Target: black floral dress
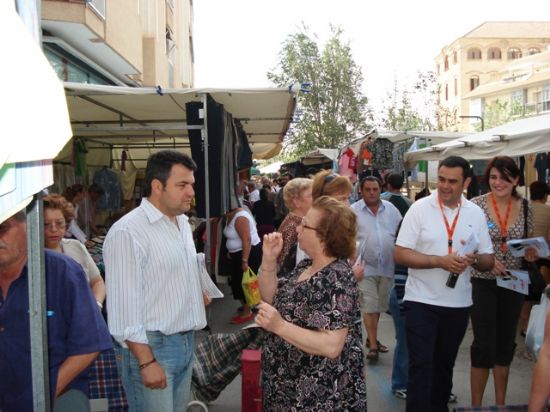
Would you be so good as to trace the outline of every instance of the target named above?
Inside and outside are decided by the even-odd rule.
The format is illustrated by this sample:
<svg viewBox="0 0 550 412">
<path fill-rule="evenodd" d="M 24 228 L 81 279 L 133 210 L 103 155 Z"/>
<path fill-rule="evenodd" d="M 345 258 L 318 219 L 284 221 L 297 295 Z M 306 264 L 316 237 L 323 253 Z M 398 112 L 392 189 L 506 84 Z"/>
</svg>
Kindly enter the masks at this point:
<svg viewBox="0 0 550 412">
<path fill-rule="evenodd" d="M 274 334 L 268 334 L 262 350 L 262 371 L 263 411 L 367 411 L 366 385 L 364 372 L 358 287 L 349 264 L 344 260 L 336 260 L 306 280 L 298 282 L 299 275 L 311 264 L 311 260 L 305 259 L 292 271 L 279 274 L 279 288 L 272 303 L 284 319 L 302 328 L 335 330 L 347 327 L 349 329 L 341 355 L 335 359 L 306 353 Z"/>
</svg>

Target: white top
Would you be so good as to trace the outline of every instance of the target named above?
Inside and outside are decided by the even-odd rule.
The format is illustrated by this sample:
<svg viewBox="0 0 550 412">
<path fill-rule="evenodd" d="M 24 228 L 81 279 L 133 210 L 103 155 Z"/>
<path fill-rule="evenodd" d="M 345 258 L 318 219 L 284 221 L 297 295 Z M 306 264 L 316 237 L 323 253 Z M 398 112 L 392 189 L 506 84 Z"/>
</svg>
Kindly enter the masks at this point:
<svg viewBox="0 0 550 412">
<path fill-rule="evenodd" d="M 159 331 L 167 335 L 190 330 L 199 330 L 207 326 L 196 251 L 187 217 L 183 214 L 177 217 L 178 227 L 144 197 L 139 207 L 133 210 L 115 223 L 106 236 L 103 250 L 106 273 L 108 320 L 109 329 L 114 338 L 125 347 L 124 340 L 140 343 L 148 343 L 145 331 Z"/>
<path fill-rule="evenodd" d="M 357 237 L 360 246 L 358 252 L 365 264 L 365 268 L 364 273 L 365 277 L 374 276 L 381 276 L 393 278 L 395 266 L 394 261 L 395 237 L 398 225 L 402 218 L 401 214 L 395 206 L 386 200 L 380 200 L 381 204 L 378 209 L 376 215 L 372 211 L 366 204 L 363 198 L 351 206 L 352 210 L 356 213 L 357 217 L 358 230 Z"/>
<path fill-rule="evenodd" d="M 249 193 L 249 197 L 248 198 L 249 202 L 253 203 L 259 200 L 260 200 L 260 196 L 259 191 L 258 189 L 254 189 L 253 191 Z"/>
<path fill-rule="evenodd" d="M 79 241 L 75 239 L 62 239 L 61 242 L 62 253 L 70 257 L 80 264 L 84 270 L 88 282 L 89 284 L 90 280 L 100 276 L 100 272 L 97 266 L 89 253 L 83 244 Z"/>
<path fill-rule="evenodd" d="M 78 225 L 77 221 L 78 211 L 78 206 L 75 206 L 74 211 L 74 217 L 71 221 L 69 226 L 68 231 L 71 234 L 82 243 L 85 244 L 87 240 L 87 236 L 86 235 Z"/>
<path fill-rule="evenodd" d="M 429 196 L 421 199 L 414 203 L 405 216 L 397 240 L 396 244 L 402 247 L 412 249 L 418 252 L 429 255 L 443 256 L 448 254 L 448 235 L 438 202 L 438 195 L 436 191 Z M 404 300 L 417 302 L 446 307 L 468 307 L 472 305 L 470 274 L 472 269 L 468 267 L 458 278 L 455 288 L 445 286 L 450 272 L 440 268 L 426 269 L 409 269 L 405 290 Z M 493 254 L 492 242 L 489 236 L 485 215 L 480 208 L 462 196 L 462 206 L 453 237 L 453 249 L 457 250 L 460 246 L 462 241 L 466 241 L 472 232 L 476 233 L 480 242 L 477 253 L 482 254 Z M 450 226 L 460 208 L 452 209 L 442 206 Z"/>
<path fill-rule="evenodd" d="M 230 253 L 234 253 L 238 252 L 242 250 L 242 241 L 235 227 L 235 224 L 238 217 L 245 217 L 249 222 L 249 227 L 251 238 L 251 245 L 253 246 L 257 245 L 261 241 L 257 232 L 256 223 L 252 215 L 246 211 L 243 210 L 236 213 L 233 218 L 225 227 L 223 232 L 227 239 L 226 244 L 226 248 Z"/>
</svg>

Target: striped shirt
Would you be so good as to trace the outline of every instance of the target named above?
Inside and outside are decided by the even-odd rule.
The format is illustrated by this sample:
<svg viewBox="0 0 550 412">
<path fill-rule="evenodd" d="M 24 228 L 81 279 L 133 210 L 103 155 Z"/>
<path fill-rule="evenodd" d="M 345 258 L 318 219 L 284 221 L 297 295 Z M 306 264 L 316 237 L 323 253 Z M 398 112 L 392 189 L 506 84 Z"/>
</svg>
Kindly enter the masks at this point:
<svg viewBox="0 0 550 412">
<path fill-rule="evenodd" d="M 202 296 L 197 255 L 187 217 L 183 215 L 176 217 L 179 228 L 144 197 L 140 206 L 129 213 L 113 225 L 106 237 L 103 250 L 106 274 L 108 321 L 109 330 L 115 339 L 124 346 L 126 340 L 139 343 L 148 343 L 145 331 L 159 331 L 167 335 L 186 331 L 203 329 L 206 325 L 205 309 Z"/>
</svg>

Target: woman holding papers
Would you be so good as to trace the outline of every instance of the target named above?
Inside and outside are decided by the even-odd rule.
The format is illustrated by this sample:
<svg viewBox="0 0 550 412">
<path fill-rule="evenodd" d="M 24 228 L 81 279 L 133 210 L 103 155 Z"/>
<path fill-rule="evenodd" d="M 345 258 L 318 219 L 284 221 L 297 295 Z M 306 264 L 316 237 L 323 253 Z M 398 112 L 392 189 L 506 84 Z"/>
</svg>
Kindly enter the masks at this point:
<svg viewBox="0 0 550 412">
<path fill-rule="evenodd" d="M 495 254 L 495 266 L 490 272 L 478 272 L 472 269 L 473 303 L 471 314 L 474 338 L 471 348 L 471 384 L 472 406 L 481 405 L 490 370 L 493 369 L 496 405 L 504 405 L 510 365 L 514 355 L 517 324 L 524 299 L 524 295 L 515 291 L 497 286 L 497 277 L 505 277 L 508 270 L 520 270 L 522 259 L 513 256 L 505 243 L 509 240 L 523 238 L 533 232 L 533 216 L 531 208 L 516 191 L 520 175 L 520 170 L 512 158 L 505 156 L 497 156 L 490 161 L 483 178 L 490 189 L 489 193 L 471 200 L 483 209 L 486 216 Z M 533 261 L 538 258 L 535 248 L 526 248 L 525 260 Z"/>
</svg>

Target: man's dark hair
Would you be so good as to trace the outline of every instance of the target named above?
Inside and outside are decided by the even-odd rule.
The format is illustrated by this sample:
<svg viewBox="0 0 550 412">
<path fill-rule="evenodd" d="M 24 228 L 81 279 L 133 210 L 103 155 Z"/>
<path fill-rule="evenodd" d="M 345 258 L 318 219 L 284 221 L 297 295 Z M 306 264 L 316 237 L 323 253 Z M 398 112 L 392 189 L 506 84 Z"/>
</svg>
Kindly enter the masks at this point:
<svg viewBox="0 0 550 412">
<path fill-rule="evenodd" d="M 360 181 L 360 187 L 362 191 L 364 183 L 368 181 L 377 183 L 380 189 L 382 189 L 382 182 L 379 178 L 375 176 L 369 175 L 370 176 L 363 177 Z"/>
<path fill-rule="evenodd" d="M 144 191 L 147 198 L 151 193 L 151 184 L 154 179 L 158 180 L 165 186 L 168 178 L 170 175 L 172 167 L 177 164 L 181 165 L 193 171 L 197 171 L 197 165 L 190 156 L 182 153 L 170 150 L 164 150 L 151 155 L 148 159 L 145 174 L 145 180 L 144 178 L 145 187 Z"/>
<path fill-rule="evenodd" d="M 400 189 L 403 187 L 404 179 L 402 175 L 397 173 L 392 173 L 387 176 L 386 181 L 389 186 L 393 189 Z"/>
<path fill-rule="evenodd" d="M 539 181 L 533 181 L 535 182 L 531 183 L 529 187 L 530 195 L 531 200 L 544 200 L 544 197 L 549 194 L 549 190 L 548 186 L 545 182 Z"/>
<path fill-rule="evenodd" d="M 450 156 L 440 161 L 438 169 L 442 167 L 453 168 L 459 167 L 462 168 L 463 173 L 463 179 L 465 180 L 471 176 L 471 172 L 470 165 L 467 160 L 459 156 Z"/>
</svg>

